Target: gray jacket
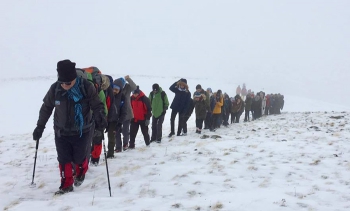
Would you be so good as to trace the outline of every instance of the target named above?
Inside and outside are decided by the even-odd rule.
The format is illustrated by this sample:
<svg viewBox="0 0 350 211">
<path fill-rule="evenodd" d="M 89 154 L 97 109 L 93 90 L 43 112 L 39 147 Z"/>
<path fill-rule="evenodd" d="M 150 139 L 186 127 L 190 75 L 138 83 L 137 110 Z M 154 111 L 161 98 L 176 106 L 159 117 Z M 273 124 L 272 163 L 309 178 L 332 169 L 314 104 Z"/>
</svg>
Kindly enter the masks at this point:
<svg viewBox="0 0 350 211">
<path fill-rule="evenodd" d="M 120 91 L 125 97 L 124 107 L 125 105 L 127 114 L 125 118 L 125 122 L 126 120 L 130 120 L 133 118 L 134 118 L 133 112 L 131 106 L 130 98 L 131 96 L 131 92 L 135 90 L 137 87 L 136 85 L 131 78 L 126 79 L 126 80 L 128 83 L 123 84 L 123 80 L 119 79 L 114 80 L 113 84 L 117 85 L 122 88 L 121 89 Z"/>
</svg>

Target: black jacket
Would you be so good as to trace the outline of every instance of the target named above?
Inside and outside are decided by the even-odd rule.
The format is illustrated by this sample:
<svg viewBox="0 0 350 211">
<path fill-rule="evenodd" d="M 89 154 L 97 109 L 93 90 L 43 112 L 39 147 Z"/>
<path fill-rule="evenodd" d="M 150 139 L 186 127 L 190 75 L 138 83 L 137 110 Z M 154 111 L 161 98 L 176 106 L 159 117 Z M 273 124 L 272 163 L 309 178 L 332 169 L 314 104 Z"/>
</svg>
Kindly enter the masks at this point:
<svg viewBox="0 0 350 211">
<path fill-rule="evenodd" d="M 75 101 L 68 99 L 68 92 L 64 90 L 58 82 L 54 82 L 51 86 L 44 98 L 43 103 L 40 110 L 37 125 L 45 127 L 46 124 L 51 115 L 54 108 L 55 108 L 54 117 L 54 129 L 56 134 L 61 135 L 68 136 L 77 135 L 80 133 L 79 128 L 76 127 L 74 118 L 75 116 Z M 102 122 L 102 118 L 106 116 L 103 103 L 100 100 L 96 91 L 94 85 L 85 79 L 81 79 L 80 90 L 84 96 L 80 102 L 82 106 L 82 112 L 84 121 L 83 128 L 83 133 L 88 132 L 95 121 L 97 125 Z"/>
</svg>

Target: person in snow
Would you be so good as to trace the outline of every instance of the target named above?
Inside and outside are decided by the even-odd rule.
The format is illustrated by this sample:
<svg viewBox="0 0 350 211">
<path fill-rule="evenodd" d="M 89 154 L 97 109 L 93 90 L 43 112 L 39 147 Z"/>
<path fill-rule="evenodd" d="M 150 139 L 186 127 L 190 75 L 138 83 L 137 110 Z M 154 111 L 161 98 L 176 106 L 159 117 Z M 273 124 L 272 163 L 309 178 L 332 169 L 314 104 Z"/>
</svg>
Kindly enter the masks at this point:
<svg viewBox="0 0 350 211">
<path fill-rule="evenodd" d="M 145 95 L 139 88 L 137 85 L 137 88 L 133 91 L 133 95 L 131 97 L 131 106 L 134 114 L 134 118 L 131 120 L 130 129 L 130 140 L 129 149 L 134 149 L 135 147 L 135 142 L 136 136 L 138 132 L 139 126 L 141 129 L 141 131 L 143 135 L 146 146 L 149 146 L 150 142 L 150 137 L 148 131 L 148 127 L 150 123 L 150 119 L 152 115 L 151 110 L 152 112 L 150 100 Z"/>
<path fill-rule="evenodd" d="M 84 180 L 88 168 L 87 151 L 92 138 L 92 134 L 95 128 L 104 129 L 107 125 L 106 116 L 103 103 L 100 100 L 93 84 L 85 79 L 78 77 L 75 68 L 75 64 L 69 60 L 64 60 L 57 63 L 58 80 L 52 84 L 44 98 L 39 114 L 39 118 L 37 122 L 37 126 L 34 130 L 33 135 L 33 139 L 37 141 L 41 138 L 46 124 L 55 108 L 54 117 L 55 144 L 57 152 L 57 156 L 61 178 L 61 184 L 58 191 L 54 194 L 62 194 L 73 191 L 73 185 L 80 186 Z M 72 162 L 75 166 L 75 174 L 73 177 L 73 169 Z"/>
<path fill-rule="evenodd" d="M 246 97 L 245 104 L 245 115 L 244 122 L 246 122 L 250 120 L 249 114 L 251 110 L 252 104 L 252 99 L 250 94 L 249 93 Z"/>
<path fill-rule="evenodd" d="M 186 120 L 186 114 L 188 111 L 192 102 L 191 94 L 188 89 L 187 80 L 183 78 L 180 79 L 180 80 L 171 85 L 169 89 L 176 94 L 175 95 L 175 96 L 172 103 L 170 107 L 172 109 L 170 122 L 171 124 L 171 131 L 168 137 L 175 135 L 175 119 L 177 115 L 178 113 L 179 115 L 178 127 L 177 136 L 183 135 L 187 135 L 187 128 L 185 128 Z M 183 131 L 183 134 L 181 134 L 181 131 Z"/>
<path fill-rule="evenodd" d="M 196 133 L 201 134 L 202 129 L 203 127 L 203 123 L 206 117 L 207 109 L 208 105 L 207 104 L 207 97 L 205 93 L 203 93 L 196 91 L 193 96 L 194 105 L 196 117 Z"/>
<path fill-rule="evenodd" d="M 232 107 L 232 103 L 230 98 L 228 94 L 226 93 L 224 93 L 224 104 L 222 108 L 222 112 L 223 124 L 224 126 L 228 126 L 229 125 L 228 121 L 231 113 Z"/>
<path fill-rule="evenodd" d="M 122 126 L 127 116 L 127 106 L 125 105 L 126 97 L 121 91 L 121 87 L 117 86 L 118 82 L 119 81 L 115 80 L 112 85 L 113 91 L 113 103 L 111 106 L 111 110 L 109 113 L 110 117 L 108 127 L 108 134 L 112 133 L 109 137 L 108 147 L 107 158 L 113 158 L 114 156 L 114 152 L 118 153 L 123 151 L 121 150 L 123 145 L 121 137 Z"/>
<path fill-rule="evenodd" d="M 212 120 L 211 121 L 212 115 L 211 103 L 212 95 L 213 95 L 212 90 L 211 88 L 207 88 L 207 92 L 206 90 L 207 96 L 207 100 L 209 105 L 208 106 L 207 111 L 206 118 L 204 122 L 204 129 L 210 129 Z"/>
<path fill-rule="evenodd" d="M 245 99 L 248 93 L 246 87 L 245 83 L 243 83 L 243 86 L 241 92 L 241 97 L 244 102 L 245 100 Z"/>
<path fill-rule="evenodd" d="M 223 95 L 221 90 L 219 90 L 213 95 L 215 102 L 214 100 L 214 105 L 212 119 L 212 123 L 210 131 L 214 131 L 215 129 L 220 128 L 221 122 L 220 123 L 220 118 L 222 110 L 223 102 Z"/>
<path fill-rule="evenodd" d="M 239 84 L 238 87 L 236 89 L 236 95 L 241 95 L 241 88 Z"/>
<path fill-rule="evenodd" d="M 167 95 L 159 85 L 159 84 L 156 83 L 152 85 L 152 89 L 153 91 L 149 93 L 149 98 L 151 102 L 152 112 L 152 133 L 150 142 L 156 141 L 157 143 L 161 143 L 162 135 L 162 127 L 164 120 L 165 115 L 167 110 L 169 106 L 169 103 Z"/>
<path fill-rule="evenodd" d="M 237 94 L 234 98 L 234 102 L 232 103 L 231 120 L 231 124 L 234 123 L 239 123 L 239 121 L 240 117 L 243 112 L 244 106 L 244 104 L 240 96 L 238 95 Z"/>
<path fill-rule="evenodd" d="M 122 77 L 115 80 L 113 83 L 120 88 L 120 92 L 125 96 L 125 99 L 124 106 L 126 106 L 127 115 L 122 125 L 121 131 L 123 135 L 123 149 L 125 152 L 128 148 L 129 142 L 130 126 L 130 122 L 133 117 L 134 117 L 133 112 L 131 107 L 130 98 L 131 92 L 135 90 L 136 89 L 136 85 L 132 79 L 128 75 L 123 78 Z M 122 140 L 118 140 L 118 138 L 122 138 L 117 136 L 117 142 Z"/>
</svg>

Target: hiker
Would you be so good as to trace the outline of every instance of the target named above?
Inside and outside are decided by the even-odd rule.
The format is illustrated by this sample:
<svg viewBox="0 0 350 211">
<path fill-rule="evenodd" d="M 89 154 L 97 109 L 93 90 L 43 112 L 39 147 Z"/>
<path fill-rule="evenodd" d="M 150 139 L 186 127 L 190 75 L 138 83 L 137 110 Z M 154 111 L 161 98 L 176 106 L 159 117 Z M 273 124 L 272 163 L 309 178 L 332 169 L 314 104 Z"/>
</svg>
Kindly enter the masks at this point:
<svg viewBox="0 0 350 211">
<path fill-rule="evenodd" d="M 218 90 L 217 92 L 213 94 L 214 102 L 214 107 L 212 113 L 212 123 L 210 131 L 215 131 L 218 127 L 219 129 L 221 124 L 220 121 L 220 117 L 222 112 L 223 100 L 223 95 L 221 90 Z"/>
<path fill-rule="evenodd" d="M 68 60 L 64 60 L 57 63 L 58 80 L 52 84 L 44 98 L 39 114 L 39 118 L 37 122 L 37 126 L 34 130 L 33 135 L 33 139 L 37 141 L 41 138 L 46 124 L 52 113 L 55 108 L 54 119 L 55 142 L 61 178 L 61 184 L 56 194 L 58 195 L 73 191 L 73 185 L 80 186 L 85 179 L 85 175 L 88 169 L 87 150 L 95 128 L 103 130 L 107 125 L 106 117 L 103 104 L 100 100 L 93 84 L 86 80 L 77 76 L 75 67 L 75 63 Z M 72 162 L 75 166 L 75 174 L 73 177 L 73 169 Z"/>
<path fill-rule="evenodd" d="M 171 121 L 171 131 L 168 137 L 175 135 L 175 119 L 178 113 L 179 115 L 178 127 L 177 136 L 178 136 L 185 135 L 183 136 L 187 135 L 187 128 L 185 128 L 186 130 L 185 129 L 181 135 L 181 132 L 184 128 L 184 126 L 186 122 L 186 113 L 187 113 L 190 106 L 190 101 L 192 101 L 191 96 L 191 94 L 188 89 L 187 80 L 183 78 L 180 79 L 180 80 L 171 85 L 169 89 L 176 94 L 175 95 L 175 96 L 172 103 L 170 107 L 172 109 L 170 123 Z"/>
<path fill-rule="evenodd" d="M 196 91 L 193 96 L 194 105 L 195 109 L 196 119 L 196 133 L 201 134 L 202 129 L 204 120 L 205 120 L 207 111 L 207 96 L 203 93 Z"/>
<path fill-rule="evenodd" d="M 164 120 L 166 112 L 169 106 L 169 102 L 166 94 L 163 90 L 159 85 L 159 84 L 156 83 L 152 85 L 152 90 L 149 95 L 150 103 L 151 101 L 152 113 L 152 133 L 151 137 L 150 142 L 152 142 L 156 141 L 157 143 L 161 143 L 162 137 L 162 127 Z"/>
<path fill-rule="evenodd" d="M 150 146 L 150 137 L 148 131 L 148 125 L 150 124 L 151 110 L 151 106 L 150 101 L 145 95 L 139 88 L 139 86 L 137 86 L 137 88 L 133 91 L 133 95 L 131 97 L 131 105 L 134 116 L 135 117 L 131 120 L 130 129 L 130 138 L 129 149 L 134 149 L 135 147 L 135 142 L 136 136 L 138 132 L 139 126 L 141 129 L 141 131 L 143 135 L 146 146 Z"/>
<path fill-rule="evenodd" d="M 122 152 L 123 143 L 121 138 L 122 128 L 123 123 L 124 123 L 127 116 L 127 107 L 125 104 L 126 98 L 124 94 L 120 91 L 121 89 L 122 88 L 117 85 L 118 84 L 116 79 L 113 83 L 112 87 L 113 93 L 113 103 L 111 106 L 111 110 L 109 113 L 110 119 L 109 117 L 109 122 L 107 130 L 108 132 L 109 139 L 108 143 L 108 147 L 107 158 L 114 158 L 114 152 L 118 153 Z"/>
<path fill-rule="evenodd" d="M 131 92 L 135 90 L 136 89 L 136 85 L 129 75 L 127 75 L 127 76 L 116 79 L 113 83 L 119 87 L 120 87 L 120 91 L 125 97 L 124 107 L 125 105 L 126 107 L 127 115 L 122 125 L 121 131 L 123 136 L 123 149 L 125 152 L 128 148 L 129 142 L 130 126 L 130 122 L 133 117 L 134 117 L 133 112 L 131 107 L 130 98 Z M 122 137 L 117 136 L 116 139 L 117 137 L 117 142 L 122 140 L 118 140 L 118 139 Z"/>
</svg>

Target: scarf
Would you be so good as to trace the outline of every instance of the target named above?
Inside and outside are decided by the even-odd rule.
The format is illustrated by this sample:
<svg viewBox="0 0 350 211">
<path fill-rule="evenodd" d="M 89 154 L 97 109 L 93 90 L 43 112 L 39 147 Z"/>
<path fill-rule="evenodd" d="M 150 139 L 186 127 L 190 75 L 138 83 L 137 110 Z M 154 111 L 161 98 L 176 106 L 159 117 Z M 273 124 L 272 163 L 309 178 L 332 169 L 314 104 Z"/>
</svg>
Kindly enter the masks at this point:
<svg viewBox="0 0 350 211">
<path fill-rule="evenodd" d="M 79 87 L 80 87 L 81 80 L 78 76 L 76 79 L 76 82 L 72 88 L 67 91 L 68 93 L 68 98 L 73 100 L 76 104 L 75 104 L 74 108 L 75 114 L 74 118 L 75 122 L 75 126 L 79 128 L 80 132 L 80 137 L 82 137 L 82 130 L 84 122 L 82 111 L 82 107 L 81 103 L 76 103 L 78 102 L 83 98 L 83 96 L 81 92 Z"/>
</svg>

